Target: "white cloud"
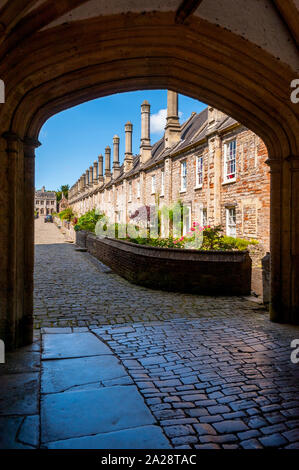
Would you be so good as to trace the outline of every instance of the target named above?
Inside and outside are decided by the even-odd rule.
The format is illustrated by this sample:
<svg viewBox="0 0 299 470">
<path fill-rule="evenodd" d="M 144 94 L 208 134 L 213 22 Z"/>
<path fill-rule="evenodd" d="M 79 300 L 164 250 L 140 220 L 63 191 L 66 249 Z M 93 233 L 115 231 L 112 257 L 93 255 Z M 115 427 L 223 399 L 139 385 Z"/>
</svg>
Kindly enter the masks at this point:
<svg viewBox="0 0 299 470">
<path fill-rule="evenodd" d="M 151 133 L 159 133 L 163 132 L 166 124 L 167 109 L 166 108 L 164 109 L 160 109 L 156 114 L 152 114 L 150 120 L 151 129 Z"/>
<path fill-rule="evenodd" d="M 165 109 L 160 109 L 156 114 L 152 114 L 150 118 L 151 132 L 151 133 L 155 134 L 159 134 L 163 132 L 166 124 L 167 111 L 166 107 Z M 179 112 L 179 117 L 181 118 L 183 114 L 182 112 Z"/>
</svg>

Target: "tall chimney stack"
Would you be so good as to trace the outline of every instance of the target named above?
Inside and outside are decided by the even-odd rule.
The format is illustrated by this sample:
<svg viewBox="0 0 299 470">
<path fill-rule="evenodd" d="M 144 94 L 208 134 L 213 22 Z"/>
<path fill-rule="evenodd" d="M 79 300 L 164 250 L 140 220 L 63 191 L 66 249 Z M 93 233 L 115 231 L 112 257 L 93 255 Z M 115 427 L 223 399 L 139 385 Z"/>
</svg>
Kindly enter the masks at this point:
<svg viewBox="0 0 299 470">
<path fill-rule="evenodd" d="M 94 161 L 93 166 L 93 184 L 96 185 L 97 185 L 98 181 L 98 162 L 96 161 Z"/>
<path fill-rule="evenodd" d="M 150 105 L 146 99 L 141 106 L 141 136 L 140 157 L 141 163 L 147 162 L 151 157 L 150 131 Z"/>
<path fill-rule="evenodd" d="M 164 140 L 165 148 L 169 148 L 177 144 L 180 140 L 181 127 L 179 122 L 178 109 L 178 93 L 168 90 L 167 93 L 167 115 L 165 131 Z"/>
<path fill-rule="evenodd" d="M 120 141 L 119 136 L 115 135 L 113 138 L 113 178 L 116 179 L 120 174 L 119 152 L 119 143 Z"/>
<path fill-rule="evenodd" d="M 111 167 L 110 163 L 111 153 L 111 149 L 108 145 L 105 149 L 105 183 L 109 182 L 111 179 Z"/>
<path fill-rule="evenodd" d="M 98 158 L 98 182 L 99 184 L 103 184 L 104 180 L 103 173 L 103 155 L 99 155 Z"/>
<path fill-rule="evenodd" d="M 125 152 L 124 167 L 124 171 L 125 173 L 131 170 L 133 166 L 132 144 L 132 135 L 133 127 L 132 123 L 128 121 L 125 125 Z"/>
<path fill-rule="evenodd" d="M 93 166 L 90 166 L 89 169 L 89 182 L 90 186 L 93 186 Z"/>
<path fill-rule="evenodd" d="M 88 188 L 90 184 L 89 173 L 89 169 L 87 169 L 85 173 L 86 175 L 85 180 L 85 184 L 86 188 Z"/>
</svg>

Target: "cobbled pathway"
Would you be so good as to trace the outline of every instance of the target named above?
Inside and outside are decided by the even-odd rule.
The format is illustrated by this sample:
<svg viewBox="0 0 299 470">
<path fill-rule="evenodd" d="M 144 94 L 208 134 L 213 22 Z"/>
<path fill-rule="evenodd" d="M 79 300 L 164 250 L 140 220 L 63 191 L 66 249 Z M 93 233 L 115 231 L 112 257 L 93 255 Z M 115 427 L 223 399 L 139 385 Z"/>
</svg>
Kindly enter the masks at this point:
<svg viewBox="0 0 299 470">
<path fill-rule="evenodd" d="M 35 319 L 35 328 L 54 327 L 87 327 L 111 348 L 137 386 L 145 401 L 174 448 L 299 448 L 299 365 L 291 362 L 291 341 L 299 337 L 299 327 L 271 323 L 265 310 L 259 305 L 239 297 L 218 297 L 196 296 L 155 291 L 130 284 L 101 265 L 86 253 L 76 251 L 74 246 L 66 243 L 56 227 L 51 224 L 42 224 L 42 220 L 36 220 Z"/>
</svg>

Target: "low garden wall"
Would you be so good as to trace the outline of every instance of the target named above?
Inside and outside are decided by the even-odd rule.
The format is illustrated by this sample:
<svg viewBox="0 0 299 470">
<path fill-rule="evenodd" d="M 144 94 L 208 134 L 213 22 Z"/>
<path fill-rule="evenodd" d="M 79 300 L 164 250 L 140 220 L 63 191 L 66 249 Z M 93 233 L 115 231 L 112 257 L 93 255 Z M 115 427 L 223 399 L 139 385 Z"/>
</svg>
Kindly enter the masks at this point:
<svg viewBox="0 0 299 470">
<path fill-rule="evenodd" d="M 151 288 L 200 294 L 219 295 L 249 295 L 251 290 L 251 260 L 247 251 L 204 251 L 183 249 L 161 248 L 138 245 L 130 242 L 108 238 L 101 239 L 92 234 L 77 232 L 76 244 L 84 243 L 84 237 L 88 252 L 108 266 L 116 273 L 122 276 L 131 282 Z"/>
</svg>

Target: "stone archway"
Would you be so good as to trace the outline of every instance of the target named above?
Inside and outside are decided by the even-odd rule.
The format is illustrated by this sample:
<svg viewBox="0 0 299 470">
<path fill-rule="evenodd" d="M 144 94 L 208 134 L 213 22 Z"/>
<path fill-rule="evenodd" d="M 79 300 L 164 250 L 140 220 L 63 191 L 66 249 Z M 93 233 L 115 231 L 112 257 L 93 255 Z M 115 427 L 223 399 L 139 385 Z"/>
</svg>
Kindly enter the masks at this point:
<svg viewBox="0 0 299 470">
<path fill-rule="evenodd" d="M 280 61 L 266 45 L 263 49 L 258 42 L 238 34 L 196 15 L 181 19 L 176 11 L 143 11 L 132 13 L 83 17 L 74 15 L 74 19 L 64 22 L 64 14 L 72 9 L 68 0 L 60 7 L 45 8 L 54 2 L 48 1 L 36 8 L 20 19 L 14 14 L 15 22 L 0 45 L 0 56 L 5 57 L 0 66 L 0 75 L 6 85 L 6 102 L 1 110 L 0 122 L 3 133 L 0 140 L 1 160 L 1 218 L 2 262 L 0 267 L 1 297 L 0 337 L 5 339 L 8 349 L 31 342 L 32 324 L 34 173 L 34 157 L 40 129 L 48 118 L 59 111 L 91 99 L 123 91 L 154 88 L 168 88 L 208 103 L 222 110 L 244 124 L 260 136 L 267 145 L 271 172 L 271 317 L 274 321 L 298 323 L 299 303 L 299 218 L 297 209 L 299 201 L 299 137 L 298 108 L 290 100 L 290 83 L 296 76 L 296 60 L 293 53 L 294 37 L 290 12 L 285 11 L 286 24 L 278 23 L 278 32 L 284 45 L 286 35 L 293 36 L 288 46 L 283 46 Z M 8 6 L 6 13 L 13 23 L 11 12 Z M 72 4 L 92 3 L 76 1 Z"/>
</svg>

